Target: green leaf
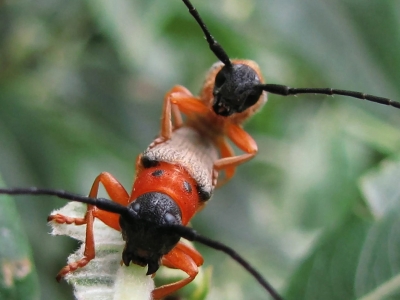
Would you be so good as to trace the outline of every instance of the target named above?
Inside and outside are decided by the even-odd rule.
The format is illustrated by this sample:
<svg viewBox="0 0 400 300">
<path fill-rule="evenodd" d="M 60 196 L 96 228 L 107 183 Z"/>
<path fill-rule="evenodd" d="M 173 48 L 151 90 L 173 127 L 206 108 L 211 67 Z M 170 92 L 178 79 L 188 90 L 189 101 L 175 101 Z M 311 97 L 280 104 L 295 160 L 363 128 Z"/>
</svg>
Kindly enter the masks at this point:
<svg viewBox="0 0 400 300">
<path fill-rule="evenodd" d="M 369 231 L 360 257 L 355 284 L 357 294 L 360 300 L 397 299 L 400 295 L 400 225 L 399 221 L 400 213 L 400 190 L 398 186 L 398 182 L 400 177 L 400 162 L 386 160 L 375 170 L 370 172 L 360 180 L 360 185 L 366 201 L 377 220 Z"/>
<path fill-rule="evenodd" d="M 334 299 L 341 300 L 354 298 L 355 292 L 352 284 L 354 280 L 357 268 L 357 263 L 364 240 L 365 235 L 369 226 L 368 223 L 354 216 L 352 216 L 335 230 L 327 234 L 322 237 L 323 241 L 317 246 L 310 256 L 300 267 L 291 278 L 287 294 L 287 299 L 320 299 L 329 300 Z"/>
<path fill-rule="evenodd" d="M 400 209 L 399 206 L 396 210 L 388 212 L 386 216 L 375 223 L 369 230 L 360 256 L 358 262 L 358 267 L 355 282 L 356 295 L 362 300 L 399 299 L 400 295 Z"/>
<path fill-rule="evenodd" d="M 379 168 L 370 172 L 361 179 L 360 183 L 360 187 L 365 197 L 366 202 L 375 218 L 379 218 L 387 214 L 394 208 L 400 206 L 400 190 L 398 186 L 399 182 L 398 181 L 400 177 L 400 161 L 384 161 Z"/>
<path fill-rule="evenodd" d="M 375 219 L 368 221 L 354 215 L 335 230 L 321 234 L 319 244 L 311 253 L 308 259 L 302 263 L 292 278 L 288 290 L 287 299 L 350 299 L 369 300 L 398 299 L 400 295 L 400 194 L 398 186 L 398 180 L 400 173 L 400 165 L 398 161 L 384 161 L 378 168 L 370 172 L 360 180 L 360 187 Z"/>
<path fill-rule="evenodd" d="M 39 289 L 37 276 L 32 258 L 30 246 L 23 231 L 19 216 L 15 204 L 11 198 L 3 195 L 0 200 L 0 289 L 0 299 L 15 300 L 32 300 L 39 299 Z"/>
</svg>

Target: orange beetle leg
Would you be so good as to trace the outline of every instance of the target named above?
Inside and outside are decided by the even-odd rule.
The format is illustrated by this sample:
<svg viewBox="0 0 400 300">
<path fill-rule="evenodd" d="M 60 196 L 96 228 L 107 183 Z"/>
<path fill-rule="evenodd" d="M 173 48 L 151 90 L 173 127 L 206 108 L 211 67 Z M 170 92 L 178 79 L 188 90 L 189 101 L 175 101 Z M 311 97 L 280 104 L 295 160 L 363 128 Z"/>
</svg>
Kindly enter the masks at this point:
<svg viewBox="0 0 400 300">
<path fill-rule="evenodd" d="M 246 153 L 241 155 L 228 157 L 224 157 L 216 161 L 214 165 L 214 169 L 218 171 L 223 170 L 228 170 L 227 178 L 230 179 L 229 174 L 233 176 L 232 170 L 237 166 L 252 159 L 256 155 L 258 148 L 256 143 L 253 138 L 238 125 L 234 124 L 229 124 L 227 128 L 227 135 L 234 144 L 239 148 Z M 221 144 L 221 153 L 223 149 Z M 226 148 L 224 151 L 228 151 Z"/>
<path fill-rule="evenodd" d="M 170 138 L 172 133 L 173 128 L 172 124 L 172 116 L 175 118 L 176 127 L 182 126 L 183 122 L 182 117 L 180 113 L 180 109 L 171 103 L 171 98 L 173 94 L 181 95 L 187 98 L 193 98 L 193 95 L 185 87 L 177 85 L 173 87 L 170 91 L 167 92 L 164 98 L 164 103 L 162 112 L 161 129 L 161 137 L 165 140 Z"/>
<path fill-rule="evenodd" d="M 234 151 L 227 141 L 224 139 L 222 139 L 219 144 L 219 148 L 221 155 L 222 159 L 223 158 L 235 157 Z M 225 176 L 225 177 L 219 180 L 216 186 L 220 187 L 226 183 L 234 176 L 235 172 L 235 166 L 228 166 L 224 168 Z M 219 171 L 214 172 L 218 178 L 218 172 Z"/>
<path fill-rule="evenodd" d="M 197 98 L 191 95 L 188 95 L 180 92 L 178 93 L 172 93 L 170 96 L 170 101 L 174 104 L 178 106 L 180 111 L 181 112 L 187 115 L 189 115 L 193 113 L 200 114 L 204 115 L 210 112 L 209 108 L 202 102 Z"/>
<path fill-rule="evenodd" d="M 174 121 L 174 129 L 176 129 L 182 126 L 184 122 L 183 121 L 182 115 L 178 107 L 174 104 L 173 103 L 171 107 L 172 109 L 172 114 Z"/>
<path fill-rule="evenodd" d="M 77 261 L 69 264 L 60 270 L 56 277 L 56 281 L 60 281 L 67 273 L 75 271 L 76 269 L 84 267 L 91 260 L 95 257 L 94 247 L 93 226 L 94 217 L 93 214 L 93 206 L 91 207 L 88 206 L 88 208 L 84 218 L 71 218 L 60 214 L 52 215 L 48 217 L 48 221 L 54 221 L 61 224 L 69 224 L 82 225 L 87 224 L 86 232 L 85 243 L 84 257 Z"/>
<path fill-rule="evenodd" d="M 129 202 L 129 195 L 125 189 L 122 185 L 114 176 L 107 172 L 103 172 L 97 176 L 93 184 L 88 197 L 96 198 L 98 193 L 99 188 L 99 184 L 102 183 L 107 193 L 112 200 L 124 206 L 127 206 Z M 102 210 L 95 207 L 88 208 L 93 211 L 93 216 L 99 219 L 108 226 L 116 230 L 120 231 L 119 220 L 119 215 Z"/>
<path fill-rule="evenodd" d="M 179 281 L 156 288 L 152 293 L 154 299 L 160 299 L 178 290 L 194 280 L 198 273 L 198 268 L 203 262 L 201 255 L 197 251 L 190 247 L 182 243 L 178 243 L 178 245 L 162 258 L 162 265 L 172 268 L 179 269 L 183 271 L 190 276 Z"/>
<path fill-rule="evenodd" d="M 199 266 L 203 265 L 204 261 L 204 260 L 202 256 L 197 250 L 185 243 L 181 242 L 180 242 L 174 247 L 179 249 L 191 257 L 196 264 L 198 266 Z"/>
<path fill-rule="evenodd" d="M 60 270 L 56 278 L 58 282 L 68 273 L 85 266 L 95 257 L 95 250 L 93 230 L 93 226 L 94 218 L 98 218 L 113 229 L 120 230 L 119 221 L 119 215 L 101 210 L 89 204 L 84 218 L 72 218 L 58 214 L 49 216 L 47 221 L 54 221 L 61 224 L 65 223 L 69 224 L 82 225 L 86 224 L 86 231 L 85 244 L 84 257 L 77 261 L 69 264 Z M 93 198 L 97 197 L 100 182 L 101 182 L 112 200 L 122 205 L 127 205 L 129 200 L 129 195 L 120 183 L 110 174 L 106 172 L 104 172 L 97 176 L 88 195 Z"/>
<path fill-rule="evenodd" d="M 226 133 L 230 140 L 240 149 L 246 153 L 253 154 L 257 153 L 258 149 L 257 145 L 253 138 L 239 125 L 235 124 L 229 124 L 229 126 L 227 126 L 227 130 Z"/>
<path fill-rule="evenodd" d="M 255 153 L 251 154 L 244 154 L 232 157 L 223 158 L 216 161 L 214 165 L 214 168 L 218 171 L 233 167 L 234 168 L 239 165 L 250 160 L 251 159 L 257 154 Z"/>
<path fill-rule="evenodd" d="M 176 85 L 169 91 L 165 94 L 164 99 L 164 103 L 162 111 L 161 122 L 161 129 L 160 136 L 151 143 L 148 148 L 150 149 L 163 142 L 171 138 L 172 133 L 173 129 L 179 128 L 183 125 L 183 121 L 179 107 L 171 102 L 172 95 L 179 95 L 185 98 L 193 98 L 193 96 L 188 89 L 182 86 Z M 173 127 L 172 120 L 173 116 L 175 125 Z"/>
</svg>

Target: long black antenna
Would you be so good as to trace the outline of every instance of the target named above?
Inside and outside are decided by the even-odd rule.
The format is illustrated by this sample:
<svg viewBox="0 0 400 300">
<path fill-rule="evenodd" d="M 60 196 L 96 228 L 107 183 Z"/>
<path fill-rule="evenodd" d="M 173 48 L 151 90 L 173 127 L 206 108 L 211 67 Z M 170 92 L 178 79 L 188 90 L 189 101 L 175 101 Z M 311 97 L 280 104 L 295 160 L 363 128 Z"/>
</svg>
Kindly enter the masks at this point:
<svg viewBox="0 0 400 300">
<path fill-rule="evenodd" d="M 390 99 L 382 97 L 375 96 L 359 92 L 344 90 L 329 88 L 292 88 L 284 85 L 270 84 L 262 84 L 254 87 L 257 89 L 284 96 L 303 94 L 313 94 L 336 95 L 342 95 L 369 101 L 398 108 L 400 109 L 400 102 L 394 101 Z"/>
<path fill-rule="evenodd" d="M 0 194 L 17 195 L 27 195 L 44 196 L 42 195 L 51 196 L 55 196 L 62 199 L 74 201 L 96 206 L 97 207 L 104 210 L 122 215 L 126 215 L 128 211 L 126 207 L 119 204 L 110 200 L 103 198 L 93 198 L 76 194 L 71 193 L 63 190 L 43 189 L 38 188 L 34 187 L 29 187 L 27 188 L 9 188 L 11 189 L 4 188 L 0 188 Z"/>
<path fill-rule="evenodd" d="M 279 300 L 284 300 L 267 281 L 263 278 L 261 274 L 244 259 L 233 249 L 219 242 L 200 235 L 193 229 L 188 227 L 176 225 L 168 226 L 168 230 L 171 229 L 182 237 L 190 241 L 195 241 L 205 245 L 216 250 L 221 251 L 228 255 L 237 262 L 251 274 L 270 294 L 274 299 Z"/>
<path fill-rule="evenodd" d="M 32 187 L 27 188 L 0 188 L 0 194 L 16 195 L 55 196 L 62 199 L 79 202 L 95 206 L 106 211 L 112 212 L 132 218 L 137 218 L 136 214 L 131 214 L 129 209 L 126 207 L 108 199 L 102 198 L 93 198 L 70 193 L 63 190 L 43 189 Z M 176 225 L 164 226 L 165 230 L 171 231 L 188 240 L 198 242 L 216 250 L 222 251 L 228 255 L 241 265 L 245 269 L 263 286 L 275 300 L 284 300 L 267 281 L 262 276 L 257 270 L 253 267 L 241 256 L 231 248 L 219 242 L 200 235 L 194 230 L 188 227 Z"/>
<path fill-rule="evenodd" d="M 225 66 L 230 67 L 231 67 L 231 62 L 228 55 L 227 54 L 222 47 L 215 39 L 210 33 L 204 22 L 201 18 L 198 12 L 194 6 L 193 6 L 189 0 L 182 0 L 187 7 L 190 13 L 198 23 L 202 30 L 205 35 L 207 41 L 211 50 L 216 56 Z"/>
</svg>

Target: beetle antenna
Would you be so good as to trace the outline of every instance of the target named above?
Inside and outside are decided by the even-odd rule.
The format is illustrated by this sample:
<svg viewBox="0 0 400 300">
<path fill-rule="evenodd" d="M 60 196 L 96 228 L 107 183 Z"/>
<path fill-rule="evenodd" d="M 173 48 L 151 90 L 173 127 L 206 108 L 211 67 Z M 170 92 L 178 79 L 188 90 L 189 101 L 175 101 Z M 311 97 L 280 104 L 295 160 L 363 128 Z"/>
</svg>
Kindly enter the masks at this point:
<svg viewBox="0 0 400 300">
<path fill-rule="evenodd" d="M 169 230 L 171 229 L 182 237 L 190 241 L 194 241 L 200 243 L 209 247 L 216 250 L 221 251 L 228 255 L 238 263 L 252 275 L 269 293 L 275 300 L 284 300 L 275 290 L 270 283 L 264 279 L 262 275 L 253 267 L 240 255 L 236 251 L 222 243 L 208 238 L 203 236 L 199 234 L 192 228 L 178 225 L 170 225 L 165 228 Z"/>
<path fill-rule="evenodd" d="M 344 90 L 329 88 L 292 88 L 288 86 L 283 85 L 271 84 L 261 84 L 254 87 L 256 89 L 265 91 L 273 94 L 277 94 L 283 96 L 295 95 L 302 94 L 314 94 L 335 95 L 339 95 L 351 97 L 369 101 L 377 103 L 394 107 L 400 109 L 400 102 L 394 101 L 390 99 L 371 95 L 359 92 Z"/>
<path fill-rule="evenodd" d="M 46 189 L 42 189 L 34 187 L 27 188 L 9 188 L 11 189 L 4 188 L 0 188 L 0 194 L 17 195 L 30 195 L 41 196 L 46 195 L 51 196 L 55 196 L 62 199 L 74 201 L 87 204 L 92 205 L 104 210 L 122 215 L 126 215 L 129 214 L 129 210 L 126 207 L 108 199 L 102 198 L 93 198 L 72 193 L 62 190 Z"/>
<path fill-rule="evenodd" d="M 72 193 L 63 190 L 43 189 L 32 187 L 27 188 L 0 188 L 0 194 L 16 195 L 55 196 L 62 199 L 93 205 L 103 210 L 114 213 L 126 216 L 129 218 L 135 218 L 136 214 L 131 214 L 128 208 L 115 202 L 105 198 L 93 198 Z M 164 229 L 175 233 L 185 239 L 203 244 L 213 249 L 224 252 L 236 261 L 256 279 L 269 293 L 275 300 L 284 300 L 267 281 L 262 276 L 258 271 L 247 262 L 244 258 L 231 248 L 217 241 L 210 239 L 199 234 L 193 229 L 188 227 L 177 225 L 172 225 L 168 226 L 163 226 Z"/>
<path fill-rule="evenodd" d="M 182 0 L 188 9 L 190 13 L 198 23 L 202 30 L 205 35 L 207 41 L 211 50 L 216 56 L 225 66 L 230 67 L 232 66 L 231 62 L 228 55 L 222 47 L 215 39 L 210 33 L 204 22 L 201 18 L 198 12 L 194 6 L 193 6 L 189 0 Z"/>
</svg>

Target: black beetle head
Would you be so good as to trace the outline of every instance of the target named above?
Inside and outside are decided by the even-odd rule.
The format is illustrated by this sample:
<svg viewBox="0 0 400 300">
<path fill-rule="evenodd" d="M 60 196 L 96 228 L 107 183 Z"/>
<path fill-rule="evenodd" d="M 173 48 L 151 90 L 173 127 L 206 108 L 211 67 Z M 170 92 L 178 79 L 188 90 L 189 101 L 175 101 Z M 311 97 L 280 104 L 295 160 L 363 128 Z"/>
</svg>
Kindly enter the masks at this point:
<svg viewBox="0 0 400 300">
<path fill-rule="evenodd" d="M 170 251 L 178 243 L 180 236 L 166 230 L 161 226 L 170 225 L 182 225 L 180 209 L 174 200 L 169 197 L 168 195 L 156 192 L 151 192 L 142 195 L 128 205 L 128 208 L 132 217 L 129 217 L 121 215 L 120 222 L 123 238 L 126 243 L 122 256 L 123 263 L 128 266 L 131 261 L 136 264 L 143 266 L 148 265 L 147 275 L 153 274 L 158 270 L 161 258 Z"/>
<path fill-rule="evenodd" d="M 260 85 L 260 79 L 254 69 L 245 64 L 233 64 L 230 66 L 224 66 L 216 75 L 213 93 L 214 97 L 213 110 L 217 115 L 225 116 L 229 116 L 233 114 L 242 112 L 256 103 L 262 94 L 262 90 L 256 87 Z"/>
</svg>

